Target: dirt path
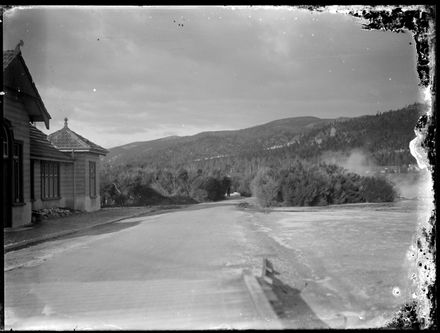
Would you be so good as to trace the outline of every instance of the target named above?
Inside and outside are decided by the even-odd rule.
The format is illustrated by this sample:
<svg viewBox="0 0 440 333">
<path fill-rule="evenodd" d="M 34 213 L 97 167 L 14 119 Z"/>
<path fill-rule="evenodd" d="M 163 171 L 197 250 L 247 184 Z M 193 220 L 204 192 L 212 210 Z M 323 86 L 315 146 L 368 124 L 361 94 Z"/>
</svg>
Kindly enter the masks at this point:
<svg viewBox="0 0 440 333">
<path fill-rule="evenodd" d="M 235 209 L 235 205 L 222 203 L 204 205 L 157 215 L 131 218 L 17 251 L 7 253 L 5 257 L 5 307 L 6 327 L 16 329 L 106 329 L 112 327 L 126 329 L 196 329 L 225 328 L 248 329 L 269 328 L 271 324 L 264 321 L 256 309 L 242 276 L 243 270 L 252 270 L 246 259 L 246 254 L 250 255 L 243 228 L 238 221 L 243 218 L 244 213 Z"/>
</svg>

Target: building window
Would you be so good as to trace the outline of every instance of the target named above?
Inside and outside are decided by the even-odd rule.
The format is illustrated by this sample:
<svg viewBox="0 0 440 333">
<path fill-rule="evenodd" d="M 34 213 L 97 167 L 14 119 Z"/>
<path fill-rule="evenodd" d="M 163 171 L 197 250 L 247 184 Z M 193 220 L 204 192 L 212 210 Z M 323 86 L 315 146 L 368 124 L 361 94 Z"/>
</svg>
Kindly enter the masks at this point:
<svg viewBox="0 0 440 333">
<path fill-rule="evenodd" d="M 8 137 L 5 128 L 2 127 L 2 138 L 3 154 L 3 158 L 5 159 L 9 157 L 9 148 Z"/>
<path fill-rule="evenodd" d="M 33 201 L 35 199 L 35 195 L 34 190 L 35 192 L 34 179 L 34 164 L 35 166 L 34 160 L 31 160 L 30 163 L 30 190 L 31 200 Z"/>
<path fill-rule="evenodd" d="M 23 155 L 23 144 L 18 142 L 14 142 L 13 157 L 13 199 L 14 203 L 23 203 Z"/>
<path fill-rule="evenodd" d="M 45 161 L 41 161 L 41 199 L 54 199 L 59 198 L 59 189 L 60 185 L 59 172 L 59 163 L 57 162 Z"/>
<path fill-rule="evenodd" d="M 97 197 L 96 196 L 96 163 L 94 162 L 89 162 L 89 194 L 91 198 Z"/>
</svg>

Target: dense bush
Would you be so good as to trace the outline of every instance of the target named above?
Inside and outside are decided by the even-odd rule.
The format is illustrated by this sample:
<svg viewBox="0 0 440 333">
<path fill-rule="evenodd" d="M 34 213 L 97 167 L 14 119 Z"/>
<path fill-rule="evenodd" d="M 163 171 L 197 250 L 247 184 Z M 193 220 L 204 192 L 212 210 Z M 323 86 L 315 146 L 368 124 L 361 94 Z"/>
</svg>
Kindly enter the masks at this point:
<svg viewBox="0 0 440 333">
<path fill-rule="evenodd" d="M 253 179 L 253 175 L 251 174 L 246 174 L 238 175 L 240 174 L 236 174 L 232 177 L 231 182 L 231 188 L 245 197 L 249 197 L 252 195 L 251 188 L 251 183 Z"/>
<path fill-rule="evenodd" d="M 251 185 L 253 195 L 256 196 L 260 204 L 265 207 L 282 204 L 286 206 L 319 206 L 331 204 L 355 203 L 364 202 L 386 202 L 393 201 L 396 195 L 392 185 L 382 178 L 370 177 L 362 177 L 356 174 L 348 172 L 344 169 L 335 165 L 319 164 L 313 164 L 300 160 L 296 160 L 291 163 L 289 167 L 277 171 L 273 168 L 264 167 L 259 169 Z"/>
<path fill-rule="evenodd" d="M 362 194 L 367 202 L 386 202 L 393 201 L 397 194 L 393 187 L 386 179 L 377 177 L 364 177 L 362 184 L 363 188 L 362 189 Z"/>
<path fill-rule="evenodd" d="M 155 169 L 134 167 L 128 168 L 118 168 L 114 170 L 107 167 L 101 177 L 101 197 L 105 206 L 118 205 L 145 205 L 165 203 L 191 203 L 209 201 L 215 201 L 224 199 L 226 193 L 231 184 L 231 179 L 219 170 L 204 172 L 200 169 L 178 167 L 174 168 Z"/>
<path fill-rule="evenodd" d="M 253 194 L 257 199 L 261 205 L 265 207 L 273 205 L 276 203 L 279 196 L 280 189 L 280 185 L 279 176 L 273 168 L 264 167 L 259 169 L 255 177 L 251 183 L 251 189 Z"/>
<path fill-rule="evenodd" d="M 216 201 L 224 199 L 227 190 L 236 191 L 245 196 L 252 193 L 258 200 L 262 206 L 282 205 L 287 206 L 320 206 L 324 205 L 365 202 L 387 202 L 395 200 L 396 193 L 391 184 L 385 178 L 371 177 L 362 177 L 335 165 L 313 163 L 303 160 L 298 159 L 283 161 L 269 160 L 259 164 L 253 161 L 244 169 L 235 171 L 230 177 L 214 164 L 212 169 L 204 170 L 192 167 L 185 168 L 181 166 L 174 168 L 157 169 L 139 168 L 121 168 L 114 170 L 105 170 L 101 180 L 101 195 L 103 199 L 103 205 L 135 205 L 156 204 L 167 201 L 167 198 L 180 198 L 181 202 L 185 198 L 192 202 Z"/>
<path fill-rule="evenodd" d="M 138 184 L 140 183 L 136 183 L 131 186 L 130 192 L 131 194 L 129 202 L 126 202 L 126 204 L 135 205 L 148 205 L 157 204 L 163 202 L 166 197 L 156 191 L 150 187 L 146 185 Z"/>
<path fill-rule="evenodd" d="M 296 161 L 287 169 L 281 171 L 283 177 L 281 178 L 282 200 L 286 206 L 304 206 L 325 205 L 329 203 L 330 180 L 328 174 L 324 173 L 321 169 L 307 165 L 299 161 Z"/>
<path fill-rule="evenodd" d="M 205 184 L 203 185 L 203 189 L 206 189 L 207 199 L 211 201 L 217 201 L 223 199 L 225 194 L 225 189 L 223 184 L 222 181 L 211 176 L 205 180 Z"/>
</svg>

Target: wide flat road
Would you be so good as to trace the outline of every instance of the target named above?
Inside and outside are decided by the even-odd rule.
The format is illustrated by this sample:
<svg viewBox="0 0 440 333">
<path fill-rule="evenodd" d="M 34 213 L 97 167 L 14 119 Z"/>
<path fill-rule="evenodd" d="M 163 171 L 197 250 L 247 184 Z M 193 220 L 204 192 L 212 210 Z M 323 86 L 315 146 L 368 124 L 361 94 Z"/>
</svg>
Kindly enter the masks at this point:
<svg viewBox="0 0 440 333">
<path fill-rule="evenodd" d="M 239 221 L 245 217 L 246 213 L 237 209 L 232 200 L 224 203 L 199 205 L 193 208 L 152 216 L 128 219 L 18 251 L 7 253 L 5 257 L 5 329 L 151 329 L 276 328 L 279 323 L 267 321 L 257 310 L 242 277 L 243 270 L 254 268 L 249 258 L 254 256 L 243 225 Z"/>
</svg>

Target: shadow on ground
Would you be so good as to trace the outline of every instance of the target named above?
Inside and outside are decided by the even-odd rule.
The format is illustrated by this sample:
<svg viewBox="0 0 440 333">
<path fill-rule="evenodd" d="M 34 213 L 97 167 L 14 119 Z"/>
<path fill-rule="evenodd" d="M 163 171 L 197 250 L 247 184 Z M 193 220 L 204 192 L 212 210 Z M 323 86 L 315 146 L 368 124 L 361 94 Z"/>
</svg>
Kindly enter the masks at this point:
<svg viewBox="0 0 440 333">
<path fill-rule="evenodd" d="M 263 278 L 259 278 L 260 283 L 268 287 L 275 297 L 269 297 L 272 306 L 275 312 L 283 323 L 283 326 L 288 329 L 319 329 L 330 328 L 327 324 L 320 319 L 304 300 L 301 296 L 302 290 L 294 288 L 275 277 L 281 274 L 272 268 L 271 279 L 273 284 L 269 285 Z M 308 286 L 306 284 L 303 289 Z"/>
</svg>

